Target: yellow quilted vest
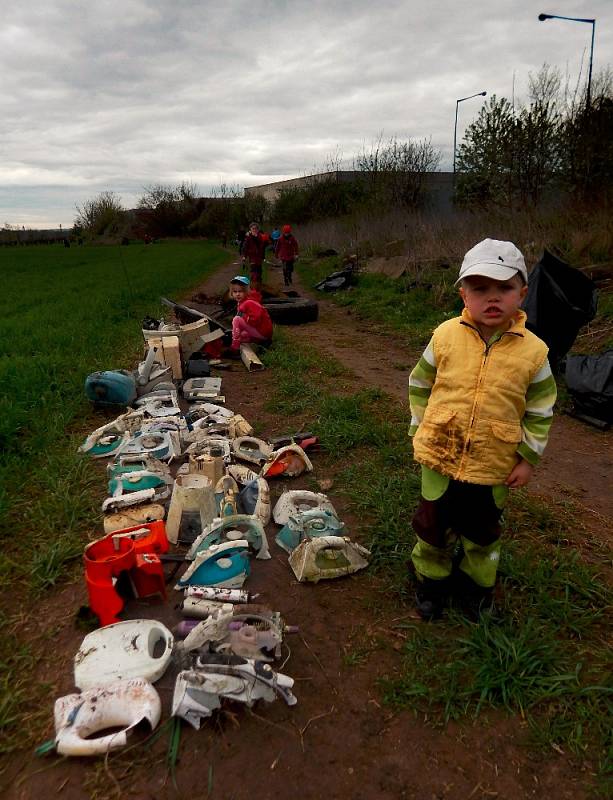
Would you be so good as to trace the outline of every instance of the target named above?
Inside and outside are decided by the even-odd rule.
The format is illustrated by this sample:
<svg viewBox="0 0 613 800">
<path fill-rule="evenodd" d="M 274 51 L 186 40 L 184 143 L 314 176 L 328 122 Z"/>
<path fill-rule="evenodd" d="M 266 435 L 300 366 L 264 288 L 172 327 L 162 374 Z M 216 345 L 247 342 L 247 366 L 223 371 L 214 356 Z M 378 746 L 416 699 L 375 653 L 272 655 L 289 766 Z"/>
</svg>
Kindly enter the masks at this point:
<svg viewBox="0 0 613 800">
<path fill-rule="evenodd" d="M 525 412 L 525 399 L 528 386 L 545 361 L 548 350 L 544 342 L 525 328 L 526 313 L 520 311 L 510 328 L 496 341 L 488 346 L 481 336 L 465 308 L 461 316 L 443 323 L 434 331 L 433 344 L 437 367 L 436 378 L 423 419 L 413 439 L 414 454 L 418 462 L 455 480 L 485 485 L 503 484 L 518 460 L 516 449 L 522 438 L 521 421 Z"/>
</svg>

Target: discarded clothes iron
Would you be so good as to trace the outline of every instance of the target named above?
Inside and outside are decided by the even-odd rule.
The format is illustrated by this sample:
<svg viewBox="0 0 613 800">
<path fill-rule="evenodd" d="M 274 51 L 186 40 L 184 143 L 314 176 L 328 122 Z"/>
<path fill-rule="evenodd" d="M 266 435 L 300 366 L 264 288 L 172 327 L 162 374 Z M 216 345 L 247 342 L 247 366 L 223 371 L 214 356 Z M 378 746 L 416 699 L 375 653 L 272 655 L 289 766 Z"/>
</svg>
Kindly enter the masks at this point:
<svg viewBox="0 0 613 800">
<path fill-rule="evenodd" d="M 240 589 L 250 572 L 250 564 L 248 550 L 249 543 L 244 538 L 234 541 L 230 541 L 209 547 L 206 551 L 197 554 L 194 560 L 180 579 L 175 588 L 182 589 L 190 584 Z"/>
<path fill-rule="evenodd" d="M 136 464 L 130 465 L 114 465 L 109 471 L 111 476 L 108 485 L 108 489 L 109 495 L 113 495 L 121 483 L 123 492 L 136 492 L 148 489 L 152 489 L 156 490 L 163 489 L 172 483 L 172 479 L 168 472 L 162 473 L 161 471 L 145 469 Z M 164 499 L 162 496 L 157 496 L 155 500 Z"/>
<path fill-rule="evenodd" d="M 199 554 L 205 552 L 214 545 L 218 545 L 224 542 L 235 542 L 239 540 L 246 540 L 256 552 L 256 557 L 263 560 L 270 559 L 267 538 L 262 524 L 257 518 L 247 515 L 234 515 L 215 519 L 194 542 L 187 556 L 188 559 L 196 559 Z"/>
<path fill-rule="evenodd" d="M 299 445 L 291 444 L 272 452 L 262 469 L 260 473 L 262 477 L 277 477 L 281 476 L 292 477 L 298 476 L 307 471 L 309 472 L 313 470 L 312 464 L 305 452 Z"/>
<path fill-rule="evenodd" d="M 142 456 L 149 455 L 159 460 L 170 461 L 176 454 L 176 444 L 172 439 L 169 431 L 149 431 L 138 434 L 125 443 L 118 451 L 121 455 L 135 455 Z"/>
<path fill-rule="evenodd" d="M 104 532 L 109 533 L 129 527 L 163 520 L 165 515 L 165 508 L 161 505 L 151 503 L 128 508 L 120 512 L 113 514 L 105 515 L 103 520 Z"/>
<path fill-rule="evenodd" d="M 260 466 L 271 456 L 272 449 L 268 443 L 258 438 L 247 436 L 241 436 L 232 440 L 232 450 L 235 456 L 239 459 Z"/>
<path fill-rule="evenodd" d="M 250 661 L 237 656 L 220 656 L 210 655 L 198 662 L 196 670 L 181 671 L 177 677 L 172 705 L 172 715 L 182 717 L 196 729 L 200 728 L 201 720 L 211 716 L 213 711 L 220 707 L 222 697 L 244 703 L 250 707 L 260 698 L 271 703 L 279 694 L 290 707 L 298 701 L 291 691 L 294 683 L 293 679 L 281 673 L 274 672 L 268 663 Z"/>
<path fill-rule="evenodd" d="M 238 508 L 240 512 L 257 518 L 264 526 L 269 523 L 271 516 L 270 489 L 267 482 L 264 478 L 257 477 L 256 479 L 246 484 L 238 495 Z"/>
<path fill-rule="evenodd" d="M 183 383 L 183 394 L 186 400 L 190 402 L 211 400 L 210 401 L 218 400 L 220 396 L 222 379 L 218 377 L 206 377 L 202 378 L 191 378 Z"/>
<path fill-rule="evenodd" d="M 95 432 L 89 436 L 83 444 L 79 447 L 79 451 L 84 453 L 94 458 L 107 458 L 116 455 L 121 449 L 130 439 L 130 434 L 128 431 L 108 430 L 104 430 L 99 432 Z"/>
<path fill-rule="evenodd" d="M 217 516 L 222 517 L 235 516 L 238 512 L 238 486 L 235 480 L 229 475 L 223 475 L 218 481 L 215 487 L 215 499 L 217 510 Z"/>
<path fill-rule="evenodd" d="M 345 524 L 329 511 L 323 511 L 317 508 L 306 511 L 297 513 L 289 518 L 288 523 L 278 533 L 275 540 L 278 545 L 288 553 L 292 553 L 304 539 L 326 536 L 340 537 Z"/>
<path fill-rule="evenodd" d="M 229 463 L 231 459 L 232 451 L 230 440 L 221 436 L 212 436 L 203 431 L 198 431 L 199 436 L 187 447 L 186 454 L 195 456 L 206 454 L 217 457 L 221 454 L 225 463 Z"/>
<path fill-rule="evenodd" d="M 344 537 L 336 536 L 325 536 L 320 538 L 306 539 L 290 554 L 289 562 L 298 580 L 316 583 L 320 580 L 348 575 L 368 566 L 367 558 L 371 555 L 368 550 Z"/>
<path fill-rule="evenodd" d="M 162 624 L 154 620 L 141 619 L 121 622 L 92 632 L 85 637 L 74 659 L 74 675 L 75 685 L 81 690 L 103 686 L 118 680 L 137 678 L 143 678 L 153 683 L 163 675 L 171 660 L 174 640 L 170 631 Z"/>
<path fill-rule="evenodd" d="M 322 511 L 327 511 L 336 516 L 338 516 L 332 504 L 325 494 L 312 492 L 307 490 L 290 490 L 282 493 L 273 510 L 273 517 L 275 522 L 280 525 L 287 525 L 289 521 L 290 517 L 294 517 L 298 514 L 307 511 L 315 509 Z"/>
<path fill-rule="evenodd" d="M 161 718 L 161 703 L 158 693 L 146 679 L 134 678 L 92 688 L 77 694 L 68 695 L 56 700 L 54 710 L 55 744 L 58 754 L 68 756 L 104 755 L 111 750 L 125 746 L 129 735 L 136 726 L 145 720 L 153 731 Z M 114 728 L 120 729 L 104 735 L 94 736 Z"/>
<path fill-rule="evenodd" d="M 167 498 L 170 493 L 168 486 L 156 478 L 158 485 L 156 488 L 150 488 L 139 490 L 125 490 L 123 481 L 118 480 L 114 482 L 115 488 L 113 495 L 105 499 L 102 504 L 102 512 L 115 512 L 121 509 L 143 503 L 147 503 L 156 502 Z M 142 475 L 143 472 L 133 474 Z"/>
<path fill-rule="evenodd" d="M 170 542 L 176 543 L 180 540 L 187 543 L 193 542 L 201 533 L 204 528 L 216 518 L 216 511 L 213 486 L 207 475 L 199 473 L 193 474 L 189 473 L 177 476 L 174 486 L 167 519 L 167 534 Z"/>
<path fill-rule="evenodd" d="M 237 464 L 232 464 L 227 467 L 227 473 L 244 486 L 238 494 L 238 508 L 240 513 L 257 517 L 264 526 L 269 523 L 271 516 L 270 489 L 267 482 L 251 469 L 245 465 Z"/>
<path fill-rule="evenodd" d="M 229 437 L 233 439 L 245 436 L 252 436 L 254 431 L 254 430 L 250 423 L 240 414 L 236 414 L 228 420 L 228 431 Z"/>
</svg>

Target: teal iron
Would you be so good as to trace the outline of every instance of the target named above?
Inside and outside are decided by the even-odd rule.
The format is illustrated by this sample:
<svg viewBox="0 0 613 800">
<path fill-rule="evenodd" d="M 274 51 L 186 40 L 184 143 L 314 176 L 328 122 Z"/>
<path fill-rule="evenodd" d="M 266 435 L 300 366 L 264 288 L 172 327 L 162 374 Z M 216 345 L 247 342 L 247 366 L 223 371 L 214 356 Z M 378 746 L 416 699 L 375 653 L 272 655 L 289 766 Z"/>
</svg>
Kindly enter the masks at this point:
<svg viewBox="0 0 613 800">
<path fill-rule="evenodd" d="M 180 590 L 190 585 L 197 585 L 213 587 L 241 588 L 250 571 L 250 564 L 248 550 L 248 541 L 241 539 L 236 541 L 213 545 L 203 552 L 199 553 L 178 582 L 176 588 Z"/>
<path fill-rule="evenodd" d="M 340 536 L 345 525 L 331 512 L 315 508 L 307 511 L 301 512 L 289 518 L 288 523 L 280 530 L 275 539 L 276 543 L 287 552 L 291 554 L 303 540 L 325 536 Z"/>
<path fill-rule="evenodd" d="M 143 468 L 138 464 L 131 464 L 122 466 L 116 465 L 111 471 L 111 477 L 108 483 L 108 495 L 114 495 L 120 481 L 124 492 L 134 492 L 149 489 L 157 489 L 165 486 L 167 482 L 162 476 L 152 471 Z"/>
<path fill-rule="evenodd" d="M 238 514 L 214 520 L 194 542 L 187 556 L 188 559 L 194 559 L 201 553 L 205 552 L 213 546 L 217 546 L 225 542 L 234 542 L 238 540 L 245 540 L 256 552 L 256 559 L 270 559 L 266 535 L 262 524 L 256 517 Z"/>
</svg>

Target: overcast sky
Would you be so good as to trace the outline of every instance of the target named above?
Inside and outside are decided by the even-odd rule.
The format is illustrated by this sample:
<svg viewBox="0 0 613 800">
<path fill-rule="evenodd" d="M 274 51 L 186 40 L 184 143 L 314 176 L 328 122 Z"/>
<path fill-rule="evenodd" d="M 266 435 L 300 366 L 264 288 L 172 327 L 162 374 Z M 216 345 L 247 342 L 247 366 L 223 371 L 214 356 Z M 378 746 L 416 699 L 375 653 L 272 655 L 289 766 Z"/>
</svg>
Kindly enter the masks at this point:
<svg viewBox="0 0 613 800">
<path fill-rule="evenodd" d="M 529 73 L 547 62 L 558 66 L 574 85 L 589 59 L 591 25 L 560 21 L 538 22 L 538 12 L 597 18 L 594 72 L 613 61 L 613 0 L 378 0 L 250 0 L 97 0 L 0 0 L 0 224 L 51 227 L 72 225 L 76 204 L 106 189 L 118 193 L 126 207 L 134 206 L 145 185 L 193 181 L 203 195 L 223 181 L 241 188 L 313 172 L 334 152 L 348 161 L 383 130 L 385 136 L 429 137 L 442 154 L 441 169 L 451 168 L 455 100 L 481 90 L 511 98 L 514 74 L 516 99 L 525 98 Z M 477 98 L 460 104 L 458 140 L 484 100 Z"/>
</svg>

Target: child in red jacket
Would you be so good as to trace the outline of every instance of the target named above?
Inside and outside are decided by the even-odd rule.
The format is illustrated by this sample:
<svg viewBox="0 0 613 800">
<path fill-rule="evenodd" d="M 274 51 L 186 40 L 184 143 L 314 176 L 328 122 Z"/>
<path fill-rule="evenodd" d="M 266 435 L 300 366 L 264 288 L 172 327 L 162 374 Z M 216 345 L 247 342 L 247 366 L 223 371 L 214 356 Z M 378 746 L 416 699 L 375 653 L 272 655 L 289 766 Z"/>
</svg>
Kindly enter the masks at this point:
<svg viewBox="0 0 613 800">
<path fill-rule="evenodd" d="M 239 350 L 242 343 L 255 342 L 271 342 L 273 329 L 272 322 L 267 310 L 253 296 L 260 296 L 250 289 L 250 280 L 244 276 L 235 276 L 230 283 L 230 295 L 237 303 L 237 313 L 232 322 L 232 350 Z"/>
<path fill-rule="evenodd" d="M 256 222 L 252 222 L 246 235 L 241 249 L 242 263 L 249 262 L 251 282 L 256 289 L 260 289 L 262 277 L 262 267 L 265 255 L 265 251 L 267 244 L 267 239 L 264 234 L 260 232 L 259 227 Z"/>
<path fill-rule="evenodd" d="M 276 251 L 277 258 L 281 260 L 283 264 L 283 272 L 284 282 L 286 286 L 292 284 L 292 275 L 294 267 L 294 263 L 298 255 L 298 243 L 291 231 L 291 225 L 284 225 L 282 229 L 282 235 L 278 240 Z"/>
</svg>

